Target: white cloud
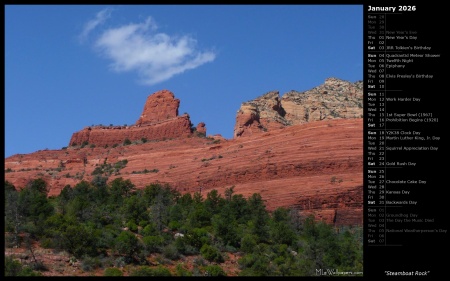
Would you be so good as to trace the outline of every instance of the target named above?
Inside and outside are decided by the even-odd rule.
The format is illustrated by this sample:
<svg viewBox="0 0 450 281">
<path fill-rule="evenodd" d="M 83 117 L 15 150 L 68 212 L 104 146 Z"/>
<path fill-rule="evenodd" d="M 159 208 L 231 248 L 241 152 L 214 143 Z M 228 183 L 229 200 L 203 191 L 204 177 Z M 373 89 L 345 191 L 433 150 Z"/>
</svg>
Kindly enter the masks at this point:
<svg viewBox="0 0 450 281">
<path fill-rule="evenodd" d="M 196 68 L 205 63 L 213 61 L 216 56 L 214 52 L 197 50 L 197 41 L 189 36 L 171 36 L 164 33 L 156 33 L 157 26 L 150 16 L 143 23 L 131 24 L 109 29 L 103 32 L 95 42 L 95 47 L 99 49 L 103 55 L 112 60 L 111 67 L 114 71 L 120 72 L 125 71 L 137 71 L 141 79 L 141 82 L 148 85 L 152 85 L 169 79 L 175 75 L 182 73 L 187 70 Z"/>
<path fill-rule="evenodd" d="M 109 18 L 112 10 L 110 8 L 106 8 L 97 13 L 94 19 L 91 20 L 86 23 L 83 28 L 83 31 L 80 33 L 79 38 L 81 42 L 85 40 L 91 31 L 95 29 L 98 25 L 102 24 L 106 21 L 105 20 Z"/>
</svg>

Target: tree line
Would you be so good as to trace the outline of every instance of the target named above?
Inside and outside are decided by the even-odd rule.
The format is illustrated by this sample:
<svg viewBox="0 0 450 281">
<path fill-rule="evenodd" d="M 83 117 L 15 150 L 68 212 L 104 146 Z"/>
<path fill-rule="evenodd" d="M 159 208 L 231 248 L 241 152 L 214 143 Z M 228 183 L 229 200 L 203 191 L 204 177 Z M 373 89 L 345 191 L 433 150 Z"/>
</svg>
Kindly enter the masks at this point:
<svg viewBox="0 0 450 281">
<path fill-rule="evenodd" d="M 48 189 L 45 181 L 39 178 L 31 181 L 20 191 L 5 180 L 5 242 L 8 247 L 26 247 L 32 252 L 34 242 L 38 241 L 42 247 L 66 252 L 81 263 L 81 268 L 86 271 L 102 268 L 105 275 L 124 275 L 126 265 L 132 265 L 132 270 L 126 275 L 145 276 L 188 276 L 203 275 L 218 276 L 227 274 L 221 266 L 228 258 L 228 253 L 239 255 L 238 268 L 240 276 L 314 276 L 318 269 L 331 269 L 342 271 L 362 272 L 362 227 L 343 227 L 337 229 L 312 217 L 303 217 L 294 209 L 278 208 L 272 212 L 267 211 L 264 201 L 258 192 L 247 198 L 234 193 L 234 187 L 225 188 L 224 197 L 216 190 L 212 190 L 205 195 L 199 192 L 182 194 L 168 185 L 154 183 L 138 190 L 131 181 L 117 178 L 108 183 L 98 177 L 91 182 L 83 181 L 73 187 L 66 185 L 58 196 L 48 197 Z M 47 269 L 45 264 L 35 258 L 26 266 L 7 256 L 5 260 L 5 275 L 39 275 L 41 271 Z M 188 269 L 182 261 L 185 256 L 196 256 L 193 269 Z M 157 254 L 159 265 L 155 266 L 147 259 L 152 254 Z M 175 270 L 168 270 L 168 264 L 176 265 Z"/>
</svg>

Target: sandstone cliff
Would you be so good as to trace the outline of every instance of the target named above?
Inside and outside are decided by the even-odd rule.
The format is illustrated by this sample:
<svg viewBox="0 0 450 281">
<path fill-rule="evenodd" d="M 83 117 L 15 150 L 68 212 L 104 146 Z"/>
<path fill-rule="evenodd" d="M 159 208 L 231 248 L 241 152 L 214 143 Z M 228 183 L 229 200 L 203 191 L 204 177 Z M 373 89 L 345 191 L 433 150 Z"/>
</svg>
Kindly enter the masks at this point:
<svg viewBox="0 0 450 281">
<path fill-rule="evenodd" d="M 28 181 L 40 177 L 46 180 L 50 189 L 49 196 L 58 195 L 65 185 L 73 186 L 82 180 L 92 181 L 99 170 L 110 181 L 118 177 L 129 179 L 140 189 L 153 182 L 167 183 L 181 192 L 201 192 L 205 194 L 214 188 L 223 194 L 226 188 L 235 186 L 234 191 L 247 197 L 259 192 L 270 210 L 280 207 L 293 207 L 303 214 L 313 214 L 318 218 L 337 225 L 362 225 L 363 210 L 363 125 L 361 104 L 362 100 L 361 83 L 354 84 L 336 79 L 327 79 L 325 84 L 303 93 L 291 92 L 280 98 L 278 92 L 270 92 L 250 102 L 244 103 L 237 118 L 238 137 L 228 140 L 218 135 L 205 138 L 206 126 L 203 122 L 193 128 L 188 115 L 178 116 L 179 101 L 168 91 L 158 92 L 148 97 L 143 112 L 135 125 L 127 127 L 89 127 L 73 134 L 70 144 L 87 142 L 96 146 L 73 146 L 60 150 L 45 150 L 23 155 L 14 155 L 5 159 L 5 178 L 19 188 L 24 187 Z M 134 142 L 128 145 L 121 144 L 125 138 L 132 140 L 147 138 L 148 142 Z"/>
<path fill-rule="evenodd" d="M 243 102 L 237 113 L 234 131 L 234 137 L 243 137 L 293 125 L 322 120 L 340 118 L 363 118 L 363 86 L 361 81 L 353 83 L 335 78 L 327 78 L 324 84 L 304 92 L 293 91 L 286 93 L 281 99 L 278 91 L 271 91 L 251 101 Z"/>
<path fill-rule="evenodd" d="M 191 122 L 188 113 L 178 117 L 178 112 L 180 100 L 175 98 L 173 93 L 167 90 L 163 90 L 150 95 L 147 99 L 142 113 L 135 125 L 127 126 L 97 126 L 87 127 L 80 131 L 74 133 L 70 140 L 69 145 L 72 146 L 87 144 L 98 146 L 111 146 L 121 144 L 126 140 L 135 141 L 140 141 L 144 139 L 148 141 L 184 137 L 191 135 L 193 131 Z M 206 129 L 205 125 L 202 121 L 196 128 L 206 135 Z"/>
</svg>

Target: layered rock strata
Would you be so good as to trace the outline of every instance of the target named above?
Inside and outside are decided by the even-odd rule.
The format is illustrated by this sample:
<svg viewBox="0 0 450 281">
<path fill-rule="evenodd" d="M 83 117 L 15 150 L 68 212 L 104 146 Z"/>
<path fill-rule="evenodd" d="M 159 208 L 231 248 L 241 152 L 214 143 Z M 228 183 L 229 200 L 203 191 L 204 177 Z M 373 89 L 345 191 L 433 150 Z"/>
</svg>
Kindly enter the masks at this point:
<svg viewBox="0 0 450 281">
<path fill-rule="evenodd" d="M 363 86 L 361 81 L 353 83 L 335 78 L 327 78 L 324 84 L 304 92 L 291 91 L 285 94 L 280 98 L 278 91 L 271 91 L 251 101 L 243 102 L 237 113 L 234 131 L 234 137 L 243 137 L 265 132 L 282 127 L 322 120 L 334 119 L 363 118 Z"/>
<path fill-rule="evenodd" d="M 77 146 L 87 144 L 98 146 L 109 146 L 121 144 L 126 140 L 137 141 L 144 139 L 148 141 L 153 140 L 160 140 L 190 136 L 192 134 L 193 128 L 188 113 L 178 117 L 178 112 L 180 100 L 175 98 L 173 93 L 167 90 L 163 90 L 150 95 L 147 99 L 142 113 L 136 124 L 129 126 L 96 126 L 86 127 L 82 130 L 74 133 L 70 139 L 69 146 Z M 196 128 L 206 136 L 206 126 L 202 121 Z"/>
</svg>

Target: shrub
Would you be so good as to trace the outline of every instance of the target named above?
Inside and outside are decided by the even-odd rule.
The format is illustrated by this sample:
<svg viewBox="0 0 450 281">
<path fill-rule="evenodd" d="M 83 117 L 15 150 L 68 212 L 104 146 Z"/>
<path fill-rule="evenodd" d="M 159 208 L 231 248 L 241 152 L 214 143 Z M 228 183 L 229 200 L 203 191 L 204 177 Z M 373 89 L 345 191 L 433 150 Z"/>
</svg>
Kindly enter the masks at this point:
<svg viewBox="0 0 450 281">
<path fill-rule="evenodd" d="M 4 265 L 4 275 L 7 276 L 41 276 L 42 274 L 38 272 L 34 272 L 30 267 L 26 266 L 21 266 L 23 265 L 19 262 L 10 257 L 5 257 Z"/>
<path fill-rule="evenodd" d="M 192 276 L 192 273 L 184 267 L 182 263 L 178 263 L 180 264 L 177 264 L 175 271 L 176 269 L 176 275 L 179 276 Z"/>
<path fill-rule="evenodd" d="M 161 266 L 158 266 L 158 267 L 154 269 L 154 275 L 152 276 L 172 276 L 172 275 L 169 270 L 169 269 L 166 268 Z"/>
<path fill-rule="evenodd" d="M 177 248 L 174 244 L 170 244 L 164 247 L 162 252 L 163 252 L 164 257 L 169 258 L 167 259 L 175 260 L 179 258 L 179 253 Z"/>
<path fill-rule="evenodd" d="M 132 142 L 127 138 L 123 141 L 123 145 L 130 145 Z"/>
<path fill-rule="evenodd" d="M 153 269 L 147 266 L 141 266 L 140 268 L 133 270 L 130 274 L 130 276 L 172 276 L 170 272 L 167 268 L 165 268 L 160 265 L 159 266 Z"/>
<path fill-rule="evenodd" d="M 153 252 L 159 252 L 161 247 L 162 247 L 164 239 L 160 236 L 144 236 L 142 240 L 145 247 L 148 251 Z"/>
<path fill-rule="evenodd" d="M 210 265 L 205 268 L 205 275 L 208 276 L 227 276 L 223 269 L 220 266 L 216 265 Z"/>
<path fill-rule="evenodd" d="M 138 230 L 138 227 L 136 223 L 135 224 L 134 220 L 130 220 L 127 224 L 127 228 L 128 227 L 130 231 L 135 232 L 139 231 Z"/>
<path fill-rule="evenodd" d="M 81 266 L 82 270 L 88 272 L 100 267 L 101 265 L 101 264 L 100 260 L 96 257 L 94 257 L 84 256 L 82 261 Z"/>
<path fill-rule="evenodd" d="M 200 251 L 201 255 L 206 259 L 211 262 L 222 262 L 224 261 L 223 257 L 220 252 L 216 247 L 205 244 L 201 247 Z"/>
<path fill-rule="evenodd" d="M 117 268 L 106 268 L 104 272 L 104 276 L 123 276 L 123 274 L 121 270 Z"/>
</svg>

